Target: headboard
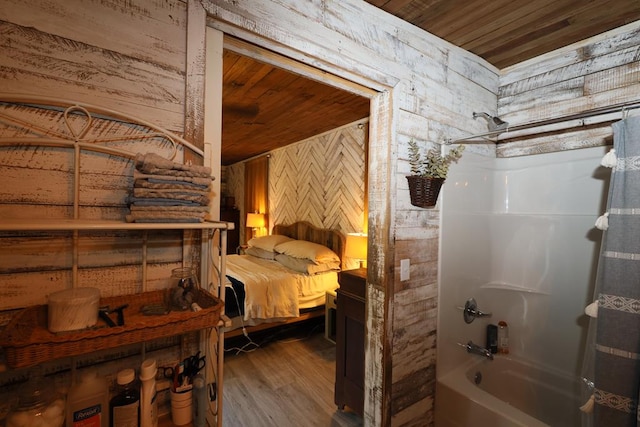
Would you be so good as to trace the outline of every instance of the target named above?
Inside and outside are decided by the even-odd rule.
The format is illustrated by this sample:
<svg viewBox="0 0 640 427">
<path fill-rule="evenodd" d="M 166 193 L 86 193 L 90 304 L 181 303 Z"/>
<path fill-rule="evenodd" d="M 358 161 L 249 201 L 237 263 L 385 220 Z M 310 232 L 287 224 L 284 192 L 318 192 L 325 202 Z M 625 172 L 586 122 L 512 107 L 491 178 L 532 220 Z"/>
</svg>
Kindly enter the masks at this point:
<svg viewBox="0 0 640 427">
<path fill-rule="evenodd" d="M 343 268 L 344 266 L 345 237 L 340 231 L 327 229 L 321 229 L 305 221 L 301 221 L 288 225 L 276 224 L 273 228 L 273 234 L 284 235 L 295 239 L 308 241 L 326 246 L 332 250 L 340 257 Z"/>
</svg>

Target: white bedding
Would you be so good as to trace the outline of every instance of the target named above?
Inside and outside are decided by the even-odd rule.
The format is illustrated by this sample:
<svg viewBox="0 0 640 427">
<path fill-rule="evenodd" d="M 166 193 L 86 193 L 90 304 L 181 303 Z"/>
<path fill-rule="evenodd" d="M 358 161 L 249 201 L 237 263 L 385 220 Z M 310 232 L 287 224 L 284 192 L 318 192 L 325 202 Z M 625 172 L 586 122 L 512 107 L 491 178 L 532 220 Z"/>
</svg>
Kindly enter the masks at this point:
<svg viewBox="0 0 640 427">
<path fill-rule="evenodd" d="M 228 255 L 226 266 L 226 274 L 245 284 L 245 309 L 244 320 L 298 317 L 301 309 L 323 304 L 326 291 L 338 288 L 337 271 L 314 275 L 301 274 L 287 268 L 276 261 L 264 259 L 248 255 Z"/>
</svg>

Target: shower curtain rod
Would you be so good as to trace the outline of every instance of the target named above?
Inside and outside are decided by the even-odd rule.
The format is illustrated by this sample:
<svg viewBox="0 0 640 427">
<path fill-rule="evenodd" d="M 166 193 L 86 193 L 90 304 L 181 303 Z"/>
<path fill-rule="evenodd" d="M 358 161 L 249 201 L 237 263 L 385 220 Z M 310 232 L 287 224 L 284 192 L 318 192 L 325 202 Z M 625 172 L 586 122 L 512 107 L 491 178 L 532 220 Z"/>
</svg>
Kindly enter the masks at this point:
<svg viewBox="0 0 640 427">
<path fill-rule="evenodd" d="M 445 140 L 444 144 L 448 145 L 466 141 L 471 139 L 495 136 L 512 131 L 517 131 L 542 126 L 559 123 L 572 120 L 577 120 L 585 118 L 592 117 L 603 114 L 613 113 L 619 111 L 623 112 L 630 109 L 640 108 L 640 101 L 635 101 L 633 102 L 618 104 L 606 107 L 597 108 L 579 113 L 574 114 L 553 119 L 548 119 L 515 126 L 508 126 L 507 128 L 479 134 L 472 135 L 454 140 L 450 139 Z M 497 144 L 498 141 L 489 141 Z"/>
</svg>

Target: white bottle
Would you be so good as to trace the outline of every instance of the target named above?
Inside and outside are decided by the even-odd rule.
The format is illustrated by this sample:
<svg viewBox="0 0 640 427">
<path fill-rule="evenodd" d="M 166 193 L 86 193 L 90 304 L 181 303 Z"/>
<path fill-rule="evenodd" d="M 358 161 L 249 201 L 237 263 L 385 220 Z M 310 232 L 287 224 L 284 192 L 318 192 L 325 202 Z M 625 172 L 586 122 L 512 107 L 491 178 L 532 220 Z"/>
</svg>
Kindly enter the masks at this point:
<svg viewBox="0 0 640 427">
<path fill-rule="evenodd" d="M 100 377 L 96 371 L 89 371 L 82 374 L 78 383 L 71 387 L 68 393 L 67 400 L 67 415 L 66 426 L 71 427 L 86 426 L 109 427 L 109 387 L 106 378 Z"/>
<path fill-rule="evenodd" d="M 141 364 L 140 377 L 141 384 L 140 401 L 140 427 L 157 427 L 158 422 L 156 378 L 157 368 L 157 363 L 155 359 L 147 359 Z"/>
</svg>

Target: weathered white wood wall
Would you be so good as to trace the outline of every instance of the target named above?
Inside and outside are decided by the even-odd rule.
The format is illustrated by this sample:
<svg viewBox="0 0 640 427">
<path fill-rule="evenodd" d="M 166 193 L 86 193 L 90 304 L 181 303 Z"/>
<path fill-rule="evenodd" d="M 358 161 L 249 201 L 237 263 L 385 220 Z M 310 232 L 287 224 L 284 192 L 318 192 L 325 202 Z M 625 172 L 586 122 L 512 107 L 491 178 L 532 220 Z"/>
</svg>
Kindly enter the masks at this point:
<svg viewBox="0 0 640 427">
<path fill-rule="evenodd" d="M 478 132 L 484 129 L 471 118 L 471 111 L 496 109 L 497 71 L 477 58 L 388 15 L 359 0 L 334 2 L 264 1 L 243 0 L 232 2 L 203 2 L 211 24 L 236 35 L 381 92 L 372 102 L 372 111 L 385 113 L 372 118 L 371 135 L 369 232 L 373 242 L 370 266 L 369 342 L 367 349 L 367 425 L 429 424 L 432 417 L 434 366 L 432 346 L 423 334 L 435 335 L 435 263 L 428 249 L 437 246 L 438 213 L 410 207 L 404 175 L 408 172 L 407 142 L 412 136 L 425 143 L 435 143 L 455 132 Z M 197 2 L 137 0 L 73 1 L 52 5 L 48 2 L 35 0 L 26 2 L 8 1 L 0 4 L 3 82 L 9 92 L 48 93 L 127 111 L 178 133 L 186 132 L 185 111 L 198 114 L 198 106 L 187 105 L 184 84 L 190 74 L 196 81 L 200 75 L 197 66 L 187 73 L 187 57 L 197 58 L 200 47 L 187 48 L 187 6 L 193 7 Z M 393 270 L 408 253 L 412 262 L 411 280 L 400 284 Z M 198 129 L 189 128 L 189 134 L 197 135 Z"/>
<path fill-rule="evenodd" d="M 409 170 L 406 142 L 413 137 L 427 145 L 487 130 L 483 123 L 472 119 L 472 111 L 499 112 L 515 124 L 554 116 L 558 111 L 571 112 L 583 105 L 604 105 L 637 95 L 637 50 L 636 29 L 611 44 L 627 46 L 600 56 L 594 48 L 606 48 L 606 43 L 594 46 L 587 60 L 580 62 L 587 49 L 576 49 L 574 56 L 549 57 L 511 68 L 499 79 L 499 72 L 478 58 L 394 18 L 360 0 L 299 2 L 295 0 L 265 1 L 238 0 L 233 2 L 203 1 L 209 24 L 229 33 L 380 92 L 372 101 L 369 174 L 369 233 L 373 242 L 369 263 L 366 425 L 431 425 L 433 417 L 437 281 L 438 211 L 411 207 L 405 177 Z M 20 93 L 45 93 L 115 108 L 146 119 L 179 133 L 185 132 L 185 110 L 198 113 L 197 106 L 186 107 L 187 51 L 187 3 L 180 1 L 79 0 L 56 3 L 34 0 L 24 1 L 10 0 L 0 3 L 2 90 Z M 405 258 L 411 259 L 411 280 L 399 282 L 399 262 Z M 559 96 L 552 109 L 536 103 L 531 96 Z M 505 145 L 501 155 L 529 154 L 535 151 L 508 152 Z M 194 47 L 189 55 L 196 58 L 202 48 Z M 567 142 L 556 149 L 574 148 L 574 142 Z M 189 73 L 197 80 L 200 71 L 196 68 Z M 617 70 L 604 64 L 615 61 Z M 189 128 L 189 133 L 197 136 L 198 129 Z M 570 78 L 559 77 L 568 72 L 574 73 Z M 517 144 L 540 144 L 532 140 Z M 114 268 L 114 274 L 127 274 Z"/>
<path fill-rule="evenodd" d="M 513 126 L 550 119 L 560 119 L 585 111 L 628 103 L 640 103 L 640 23 L 636 22 L 606 33 L 506 69 L 500 79 L 498 113 Z M 618 108 L 613 114 L 601 114 L 581 120 L 567 120 L 556 124 L 501 135 L 501 140 L 508 143 L 498 146 L 497 154 L 504 157 L 532 154 L 612 144 L 611 122 L 622 118 L 622 109 Z"/>
<path fill-rule="evenodd" d="M 241 0 L 231 3 L 206 2 L 210 26 L 378 91 L 379 95 L 372 99 L 369 174 L 369 234 L 372 244 L 369 262 L 368 340 L 367 349 L 365 425 L 431 425 L 435 375 L 435 347 L 437 284 L 438 211 L 414 208 L 410 205 L 405 175 L 410 171 L 407 160 L 407 141 L 413 137 L 425 144 L 436 144 L 448 137 L 484 131 L 482 124 L 473 120 L 472 111 L 495 111 L 498 76 L 497 70 L 475 57 L 359 1 L 321 2 L 278 1 L 253 2 Z M 411 280 L 401 283 L 396 272 L 401 258 L 411 259 Z"/>
</svg>

